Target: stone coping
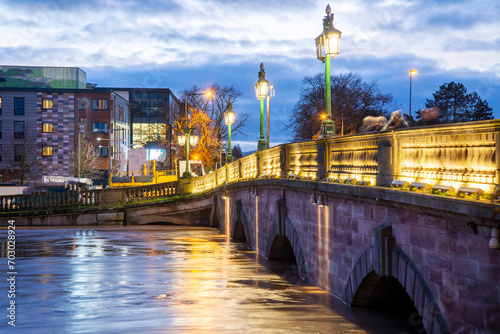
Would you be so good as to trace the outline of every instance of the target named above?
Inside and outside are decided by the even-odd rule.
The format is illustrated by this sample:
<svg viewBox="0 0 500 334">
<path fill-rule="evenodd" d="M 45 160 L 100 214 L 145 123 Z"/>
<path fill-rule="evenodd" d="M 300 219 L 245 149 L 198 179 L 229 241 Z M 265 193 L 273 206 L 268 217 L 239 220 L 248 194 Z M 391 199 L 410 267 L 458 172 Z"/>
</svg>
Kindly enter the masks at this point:
<svg viewBox="0 0 500 334">
<path fill-rule="evenodd" d="M 493 227 L 497 225 L 495 221 L 490 219 L 492 214 L 492 209 L 489 200 L 482 200 L 466 199 L 450 196 L 434 195 L 413 191 L 405 191 L 394 189 L 388 187 L 370 186 L 364 186 L 332 183 L 319 181 L 314 182 L 297 180 L 283 179 L 260 179 L 228 184 L 226 188 L 235 190 L 242 187 L 248 188 L 254 186 L 276 186 L 286 188 L 294 188 L 302 190 L 329 193 L 357 197 L 361 200 L 373 200 L 383 202 L 387 205 L 398 206 L 408 206 L 417 207 L 426 211 L 431 214 L 438 209 L 441 213 L 446 212 L 451 218 L 458 216 L 467 216 L 474 223 L 481 225 Z M 308 196 L 305 200 L 309 200 Z"/>
</svg>

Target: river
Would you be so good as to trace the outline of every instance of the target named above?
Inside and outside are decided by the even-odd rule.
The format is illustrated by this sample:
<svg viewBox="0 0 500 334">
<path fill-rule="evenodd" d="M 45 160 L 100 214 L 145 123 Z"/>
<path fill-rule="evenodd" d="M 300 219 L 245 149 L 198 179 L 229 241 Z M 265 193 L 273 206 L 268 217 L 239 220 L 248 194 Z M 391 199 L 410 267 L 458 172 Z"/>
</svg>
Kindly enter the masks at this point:
<svg viewBox="0 0 500 334">
<path fill-rule="evenodd" d="M 0 332 L 25 333 L 251 333 L 417 333 L 407 320 L 372 310 L 348 307 L 318 288 L 299 280 L 292 264 L 256 259 L 255 252 L 248 251 L 245 244 L 231 242 L 216 229 L 200 227 L 162 226 L 135 226 L 129 227 L 16 228 L 15 298 L 7 298 L 9 290 L 7 259 L 4 252 L 0 265 L 2 275 L 0 297 Z M 15 300 L 15 327 L 8 325 L 9 300 Z M 7 230 L 1 229 L 2 242 L 7 239 Z"/>
</svg>

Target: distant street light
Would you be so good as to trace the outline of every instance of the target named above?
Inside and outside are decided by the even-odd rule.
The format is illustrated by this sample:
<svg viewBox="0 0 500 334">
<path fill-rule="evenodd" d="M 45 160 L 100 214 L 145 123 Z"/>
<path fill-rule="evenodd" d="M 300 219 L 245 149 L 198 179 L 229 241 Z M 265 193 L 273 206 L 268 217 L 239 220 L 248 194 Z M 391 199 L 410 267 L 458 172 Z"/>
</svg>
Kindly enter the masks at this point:
<svg viewBox="0 0 500 334">
<path fill-rule="evenodd" d="M 224 113 L 224 117 L 225 123 L 228 127 L 228 154 L 226 160 L 228 163 L 232 161 L 231 140 L 231 125 L 234 124 L 235 118 L 235 113 L 232 109 L 232 104 L 230 99 L 229 99 L 226 112 Z"/>
<path fill-rule="evenodd" d="M 418 73 L 417 72 L 417 71 L 413 69 L 411 69 L 409 73 L 410 75 L 410 88 L 409 105 L 409 118 L 410 124 L 412 121 L 411 114 L 412 96 L 412 76 Z M 410 125 L 412 125 L 411 123 Z"/>
<path fill-rule="evenodd" d="M 257 150 L 264 150 L 266 147 L 266 141 L 264 135 L 264 100 L 268 93 L 269 81 L 265 79 L 265 74 L 264 65 L 262 62 L 260 66 L 261 70 L 258 73 L 259 80 L 255 85 L 256 96 L 260 101 L 260 138 L 258 144 Z"/>
<path fill-rule="evenodd" d="M 316 43 L 317 58 L 325 63 L 325 108 L 326 116 L 323 121 L 321 127 L 321 137 L 324 138 L 336 135 L 335 134 L 335 125 L 331 118 L 331 89 L 330 60 L 339 54 L 339 50 L 341 35 L 341 31 L 334 28 L 333 24 L 334 16 L 331 12 L 331 8 L 329 4 L 326 8 L 326 15 L 323 20 L 323 32 L 315 39 Z"/>
</svg>

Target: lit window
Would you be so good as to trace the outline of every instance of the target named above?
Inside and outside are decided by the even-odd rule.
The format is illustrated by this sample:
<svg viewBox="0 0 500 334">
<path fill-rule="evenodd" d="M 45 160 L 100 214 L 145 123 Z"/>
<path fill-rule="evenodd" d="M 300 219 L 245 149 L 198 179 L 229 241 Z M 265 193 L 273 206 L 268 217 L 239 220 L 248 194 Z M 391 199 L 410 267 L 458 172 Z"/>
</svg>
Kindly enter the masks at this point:
<svg viewBox="0 0 500 334">
<path fill-rule="evenodd" d="M 53 131 L 53 126 L 51 122 L 43 122 L 42 125 L 42 131 L 45 133 L 52 133 Z"/>
<path fill-rule="evenodd" d="M 96 123 L 92 123 L 92 132 L 95 133 L 108 133 L 108 123 L 106 123 L 94 122 Z"/>
<path fill-rule="evenodd" d="M 24 125 L 24 121 L 15 121 L 14 124 L 14 139 L 24 139 L 24 130 L 25 132 Z"/>
<path fill-rule="evenodd" d="M 0 96 L 0 115 L 2 115 L 2 99 Z"/>
<path fill-rule="evenodd" d="M 80 117 L 79 120 L 80 123 L 84 123 L 86 119 L 85 117 Z"/>
<path fill-rule="evenodd" d="M 52 156 L 52 146 L 45 145 L 44 147 L 43 145 L 43 156 Z"/>
<path fill-rule="evenodd" d="M 24 97 L 14 97 L 14 115 L 24 115 L 24 107 L 25 109 L 24 101 Z"/>
<path fill-rule="evenodd" d="M 106 99 L 93 99 L 92 102 L 92 109 L 95 110 L 107 110 L 108 108 L 108 100 Z"/>
<path fill-rule="evenodd" d="M 44 109 L 52 109 L 52 99 L 44 99 L 42 100 L 43 108 Z"/>
</svg>

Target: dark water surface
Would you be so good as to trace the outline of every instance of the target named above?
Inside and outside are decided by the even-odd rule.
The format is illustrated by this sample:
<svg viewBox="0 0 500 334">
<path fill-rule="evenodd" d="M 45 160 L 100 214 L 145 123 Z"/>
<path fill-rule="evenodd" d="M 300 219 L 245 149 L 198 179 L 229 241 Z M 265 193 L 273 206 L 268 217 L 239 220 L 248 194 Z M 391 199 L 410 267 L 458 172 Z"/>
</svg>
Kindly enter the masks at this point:
<svg viewBox="0 0 500 334">
<path fill-rule="evenodd" d="M 27 333 L 381 333 L 417 333 L 406 320 L 368 310 L 348 307 L 319 289 L 299 280 L 292 265 L 277 262 L 269 264 L 265 260 L 257 261 L 254 252 L 246 251 L 246 245 L 230 242 L 214 228 L 167 226 L 141 226 L 137 227 L 119 227 L 17 228 L 16 233 L 16 328 L 8 326 L 8 311 L 7 258 L 0 258 L 0 332 Z M 3 228 L 0 232 L 2 243 L 7 239 L 7 231 Z"/>
</svg>

